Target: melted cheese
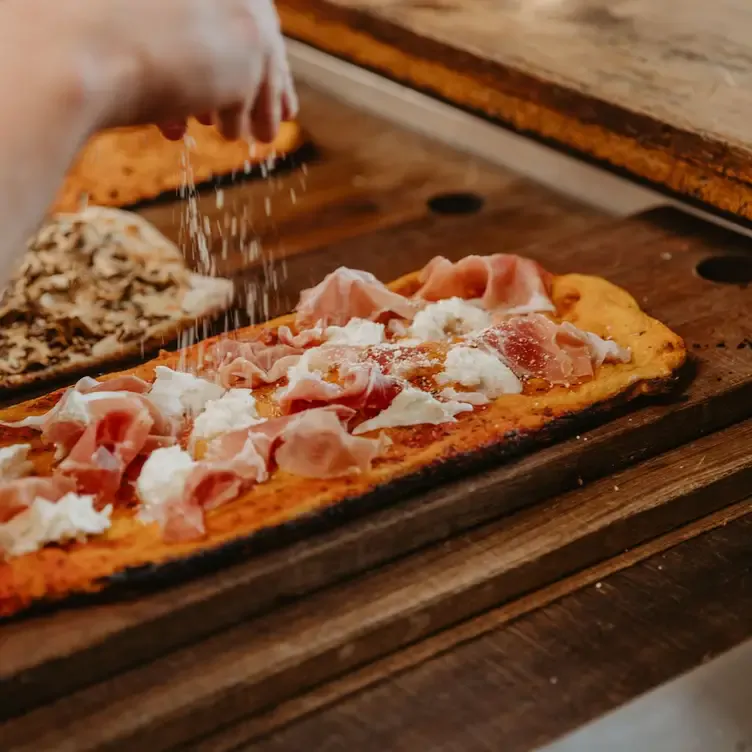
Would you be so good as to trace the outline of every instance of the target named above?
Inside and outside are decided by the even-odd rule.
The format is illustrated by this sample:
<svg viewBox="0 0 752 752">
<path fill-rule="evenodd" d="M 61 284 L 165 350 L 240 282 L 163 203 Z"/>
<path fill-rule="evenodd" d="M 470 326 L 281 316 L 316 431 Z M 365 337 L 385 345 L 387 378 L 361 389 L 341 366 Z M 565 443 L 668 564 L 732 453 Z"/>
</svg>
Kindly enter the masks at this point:
<svg viewBox="0 0 752 752">
<path fill-rule="evenodd" d="M 436 378 L 440 384 L 455 383 L 467 387 L 474 387 L 488 398 L 493 399 L 503 394 L 518 394 L 522 392 L 522 383 L 508 367 L 496 356 L 480 349 L 462 346 L 458 346 L 449 350 L 445 362 L 444 369 Z"/>
<path fill-rule="evenodd" d="M 456 335 L 466 335 L 483 329 L 491 325 L 491 319 L 488 313 L 477 306 L 460 298 L 455 297 L 443 300 L 427 305 L 417 313 L 409 330 L 409 335 L 423 341 L 440 341 Z"/>
<path fill-rule="evenodd" d="M 207 402 L 205 408 L 196 418 L 191 436 L 191 442 L 201 439 L 208 440 L 224 433 L 249 427 L 263 421 L 257 411 L 255 398 L 250 389 L 232 389 L 218 399 Z"/>
<path fill-rule="evenodd" d="M 188 476 L 197 464 L 188 452 L 184 451 L 179 445 L 155 450 L 144 464 L 136 483 L 137 494 L 143 505 L 138 516 L 142 522 L 151 522 L 155 520 L 155 510 L 171 499 L 177 499 L 181 496 Z"/>
<path fill-rule="evenodd" d="M 413 387 L 406 387 L 394 400 L 389 407 L 371 419 L 366 421 L 354 429 L 353 434 L 357 435 L 380 429 L 414 425 L 451 423 L 456 422 L 455 416 L 461 412 L 472 411 L 472 405 L 452 401 L 448 402 L 442 402 L 438 400 L 429 393 Z"/>
<path fill-rule="evenodd" d="M 385 328 L 382 324 L 359 318 L 352 318 L 344 327 L 334 326 L 326 327 L 325 336 L 329 344 L 364 346 L 378 345 L 385 340 Z"/>
<path fill-rule="evenodd" d="M 84 541 L 90 536 L 102 534 L 110 527 L 112 507 L 107 505 L 101 512 L 94 509 L 94 496 L 82 496 L 75 493 L 68 493 L 56 502 L 38 498 L 25 510 L 0 527 L 0 547 L 7 556 L 18 556 L 35 551 L 50 543 L 60 543 L 73 540 Z"/>
<path fill-rule="evenodd" d="M 33 465 L 28 459 L 28 454 L 31 448 L 31 444 L 16 444 L 9 446 L 0 448 L 0 481 L 10 481 L 27 475 L 31 472 Z"/>
<path fill-rule="evenodd" d="M 156 366 L 156 379 L 148 395 L 149 399 L 167 416 L 175 418 L 181 418 L 185 415 L 196 416 L 201 412 L 209 401 L 219 399 L 226 391 L 222 386 L 197 377 L 191 373 L 177 372 L 163 366 Z"/>
</svg>

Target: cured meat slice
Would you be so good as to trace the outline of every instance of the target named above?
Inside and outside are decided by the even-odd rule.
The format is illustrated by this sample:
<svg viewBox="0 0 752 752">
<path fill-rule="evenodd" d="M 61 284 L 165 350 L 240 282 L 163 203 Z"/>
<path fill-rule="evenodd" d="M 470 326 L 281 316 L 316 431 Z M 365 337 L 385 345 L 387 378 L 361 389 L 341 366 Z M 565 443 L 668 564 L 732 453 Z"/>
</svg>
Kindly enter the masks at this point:
<svg viewBox="0 0 752 752">
<path fill-rule="evenodd" d="M 581 331 L 568 322 L 560 325 L 539 314 L 513 317 L 484 331 L 475 339 L 497 351 L 513 371 L 521 378 L 540 378 L 554 385 L 572 386 L 593 378 L 595 368 L 608 358 L 630 358 L 629 352 L 615 344 L 612 348 L 608 342 L 591 333 Z"/>
<path fill-rule="evenodd" d="M 61 498 L 66 494 L 75 490 L 75 484 L 72 479 L 56 475 L 49 477 L 24 477 L 0 483 L 0 523 L 5 523 L 27 508 L 38 498 L 54 502 Z"/>
<path fill-rule="evenodd" d="M 140 394 L 145 394 L 150 390 L 152 385 L 148 382 L 134 375 L 126 374 L 101 382 L 86 377 L 78 381 L 74 388 L 83 394 L 102 392 L 126 392 Z"/>
<path fill-rule="evenodd" d="M 142 451 L 149 437 L 154 422 L 146 403 L 139 395 L 124 393 L 100 393 L 97 399 L 88 401 L 89 421 L 65 460 L 59 466 L 60 472 L 75 479 L 79 492 L 95 495 L 100 498 L 109 498 L 117 492 L 125 469 Z"/>
<path fill-rule="evenodd" d="M 561 324 L 561 329 L 574 337 L 584 340 L 589 346 L 594 367 L 599 367 L 604 363 L 628 363 L 631 359 L 631 351 L 627 348 L 622 347 L 612 340 L 606 340 L 591 332 L 584 331 L 579 329 L 569 322 L 565 322 Z"/>
<path fill-rule="evenodd" d="M 374 319 L 383 314 L 390 313 L 402 318 L 411 319 L 417 309 L 416 304 L 403 296 L 393 292 L 369 272 L 341 267 L 325 277 L 323 281 L 314 287 L 303 291 L 296 309 L 296 324 L 301 327 L 307 327 L 315 324 L 343 326 L 353 318 Z"/>
<path fill-rule="evenodd" d="M 322 322 L 318 322 L 313 327 L 301 330 L 298 334 L 294 334 L 289 326 L 280 326 L 277 332 L 278 340 L 281 344 L 297 348 L 304 348 L 321 345 L 325 338 L 325 328 Z"/>
<path fill-rule="evenodd" d="M 328 404 L 337 404 L 373 414 L 387 408 L 403 388 L 403 382 L 395 377 L 385 375 L 376 363 L 368 363 L 346 364 L 340 371 L 342 384 L 325 382 L 318 373 L 310 373 L 303 376 L 278 393 L 278 401 L 284 413 L 289 414 Z"/>
<path fill-rule="evenodd" d="M 277 464 L 281 470 L 297 476 L 312 478 L 333 478 L 355 473 L 363 473 L 370 470 L 373 460 L 388 446 L 386 438 L 369 439 L 350 436 L 335 413 L 322 410 L 309 410 L 298 415 L 286 425 L 281 435 L 281 444 L 275 454 Z"/>
<path fill-rule="evenodd" d="M 83 395 L 105 392 L 127 392 L 139 394 L 145 394 L 152 387 L 149 383 L 133 375 L 124 375 L 102 382 L 90 377 L 83 377 L 72 387 L 66 390 L 56 405 L 46 413 L 36 416 L 30 416 L 20 421 L 14 422 L 4 422 L 0 421 L 0 425 L 12 428 L 35 428 L 44 432 L 46 426 L 52 423 L 57 413 L 63 410 L 70 396 L 74 392 Z"/>
<path fill-rule="evenodd" d="M 254 388 L 263 384 L 273 383 L 283 378 L 289 369 L 297 363 L 304 349 L 286 344 L 267 345 L 260 342 L 241 343 L 230 340 L 218 350 L 219 366 L 217 370 L 220 382 L 225 388 Z"/>
<path fill-rule="evenodd" d="M 551 276 L 535 261 L 510 254 L 494 254 L 489 256 L 468 256 L 455 263 L 443 257 L 434 257 L 422 271 L 419 278 L 421 285 L 415 297 L 429 301 L 436 301 L 448 298 L 478 299 L 486 310 L 512 314 L 544 311 L 556 312 L 549 295 Z"/>
</svg>

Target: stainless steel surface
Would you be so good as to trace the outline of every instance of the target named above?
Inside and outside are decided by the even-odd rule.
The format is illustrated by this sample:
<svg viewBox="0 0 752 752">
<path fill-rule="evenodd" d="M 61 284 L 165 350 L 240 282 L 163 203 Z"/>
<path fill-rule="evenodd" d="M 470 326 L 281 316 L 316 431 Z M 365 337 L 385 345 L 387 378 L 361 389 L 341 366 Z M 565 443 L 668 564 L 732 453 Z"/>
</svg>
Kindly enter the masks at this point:
<svg viewBox="0 0 752 752">
<path fill-rule="evenodd" d="M 741 752 L 752 749 L 752 640 L 634 701 L 544 748 L 539 752 L 637 752 Z"/>
<path fill-rule="evenodd" d="M 618 216 L 627 216 L 658 206 L 673 205 L 707 220 L 752 237 L 752 231 L 712 214 L 694 208 L 606 171 L 563 154 L 456 108 L 296 41 L 288 40 L 290 59 L 295 76 L 359 108 L 373 113 L 518 173 L 548 187 Z"/>
</svg>

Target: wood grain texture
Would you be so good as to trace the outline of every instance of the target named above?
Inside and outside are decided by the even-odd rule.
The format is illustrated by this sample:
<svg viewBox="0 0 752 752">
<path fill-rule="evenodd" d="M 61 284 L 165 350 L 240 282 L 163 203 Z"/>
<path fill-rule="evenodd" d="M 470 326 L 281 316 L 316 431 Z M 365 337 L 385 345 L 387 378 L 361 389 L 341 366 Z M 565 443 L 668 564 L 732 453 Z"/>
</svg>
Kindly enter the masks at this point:
<svg viewBox="0 0 752 752">
<path fill-rule="evenodd" d="M 276 294 L 254 312 L 274 315 L 288 309 L 300 290 L 342 263 L 369 269 L 386 280 L 417 268 L 438 252 L 454 259 L 472 252 L 512 251 L 532 255 L 556 271 L 575 270 L 604 275 L 633 292 L 644 307 L 686 336 L 694 355 L 696 375 L 684 399 L 645 409 L 472 481 L 443 488 L 308 541 L 167 592 L 4 626 L 0 632 L 2 709 L 7 715 L 99 682 L 3 728 L 38 749 L 53 743 L 133 745 L 141 739 L 148 750 L 196 736 L 281 698 L 469 614 L 560 576 L 567 566 L 580 566 L 628 544 L 624 536 L 649 536 L 731 500 L 747 481 L 747 459 L 738 455 L 720 458 L 737 475 L 707 475 L 699 479 L 717 492 L 709 496 L 700 486 L 676 486 L 680 497 L 655 494 L 637 509 L 647 527 L 627 525 L 619 511 L 600 519 L 602 537 L 565 552 L 562 564 L 539 562 L 520 580 L 512 573 L 528 559 L 498 561 L 480 538 L 467 537 L 424 552 L 420 566 L 396 563 L 367 597 L 357 581 L 339 585 L 347 595 L 342 604 L 331 591 L 297 601 L 304 595 L 519 508 L 642 459 L 744 418 L 752 404 L 752 350 L 742 345 L 750 335 L 749 293 L 740 287 L 711 284 L 693 275 L 696 262 L 717 253 L 748 254 L 748 243 L 671 212 L 655 212 L 639 221 L 605 227 L 601 216 L 519 179 L 447 150 L 309 93 L 323 114 L 309 129 L 321 152 L 306 176 L 311 201 L 303 213 L 291 199 L 288 212 L 273 210 L 278 225 L 258 225 L 266 243 L 282 256 L 291 248 L 285 271 L 279 263 Z M 476 214 L 436 215 L 426 207 L 426 199 L 438 191 L 476 190 L 486 202 Z M 240 285 L 252 285 L 272 276 L 267 257 L 249 259 L 237 244 L 226 255 Z M 226 190 L 225 204 L 262 206 L 271 188 L 250 184 Z M 182 208 L 161 204 L 144 210 L 169 234 L 179 237 Z M 421 589 L 426 568 L 433 562 L 454 572 L 443 590 Z M 369 176 L 354 197 L 340 182 L 364 164 Z M 356 633 L 364 652 L 338 651 Z M 224 628 L 229 644 L 221 634 L 194 649 L 189 644 Z M 558 520 L 542 506 L 540 523 L 558 528 Z M 472 545 L 474 570 L 464 561 L 463 545 Z M 538 541 L 538 528 L 532 524 L 523 540 Z M 216 199 L 209 193 L 202 199 L 210 212 Z M 161 656 L 152 666 L 124 670 Z M 124 672 L 116 682 L 102 682 L 115 672 Z M 284 180 L 302 180 L 302 173 L 290 173 Z M 602 511 L 601 496 L 595 496 L 595 511 Z M 686 506 L 678 500 L 694 489 Z M 364 123 L 362 138 L 352 124 Z M 187 685 L 187 695 L 170 690 Z M 168 675 L 174 683 L 159 690 Z"/>
<path fill-rule="evenodd" d="M 630 289 L 657 316 L 685 336 L 694 356 L 695 376 L 682 398 L 623 416 L 577 439 L 562 443 L 467 481 L 460 481 L 368 517 L 351 527 L 263 556 L 204 580 L 139 600 L 51 616 L 4 627 L 0 653 L 2 705 L 6 713 L 18 712 L 271 608 L 285 597 L 295 597 L 475 525 L 577 486 L 578 479 L 587 481 L 750 415 L 752 357 L 748 291 L 740 287 L 707 283 L 692 272 L 697 262 L 720 251 L 743 254 L 747 242 L 670 212 L 656 212 L 642 220 L 596 230 L 564 245 L 537 246 L 529 252 L 555 270 L 571 268 L 599 272 Z M 440 252 L 454 257 L 485 248 L 507 223 L 502 214 L 476 218 L 470 234 L 468 225 L 443 226 L 443 232 L 427 227 L 410 242 L 412 257 L 404 253 L 399 230 L 382 231 L 290 262 L 288 282 L 294 289 L 306 275 L 320 276 L 357 253 L 359 265 L 385 276 L 384 267 L 394 274 Z M 456 244 L 461 229 L 465 245 Z"/>
<path fill-rule="evenodd" d="M 610 576 L 722 526 L 728 525 L 752 512 L 752 500 L 745 500 L 699 519 L 583 570 L 433 635 L 277 705 L 267 711 L 256 714 L 222 728 L 206 737 L 190 742 L 192 752 L 233 752 L 315 713 L 329 708 L 345 698 L 390 680 L 394 677 L 453 650 L 460 646 L 503 627 L 525 615 L 542 609 L 576 591 L 608 581 Z"/>
<path fill-rule="evenodd" d="M 752 150 L 747 123 L 752 113 L 752 56 L 747 45 L 752 29 L 752 12 L 745 0 L 725 0 L 712 4 L 681 0 L 571 0 L 567 2 L 527 2 L 520 0 L 442 0 L 435 2 L 391 0 L 281 0 L 279 6 L 286 33 L 321 49 L 566 148 L 722 210 L 750 218 L 750 154 Z"/>
<path fill-rule="evenodd" d="M 4 741 L 14 750 L 47 749 L 52 743 L 61 752 L 101 749 L 124 750 L 145 746 L 156 752 L 183 743 L 251 712 L 267 708 L 293 694 L 497 604 L 519 596 L 682 523 L 747 496 L 752 490 L 752 461 L 747 450 L 752 434 L 752 424 L 745 423 L 561 497 L 555 502 L 475 530 L 365 576 L 216 635 L 107 682 L 78 692 L 3 726 Z"/>
<path fill-rule="evenodd" d="M 305 747 L 327 752 L 435 749 L 444 752 L 528 752 L 748 639 L 752 633 L 752 596 L 749 551 L 752 515 L 748 514 L 590 586 L 419 665 L 255 743 L 238 734 L 231 749 L 259 752 L 292 752 Z M 217 752 L 228 747 L 207 741 L 200 752 Z"/>
</svg>

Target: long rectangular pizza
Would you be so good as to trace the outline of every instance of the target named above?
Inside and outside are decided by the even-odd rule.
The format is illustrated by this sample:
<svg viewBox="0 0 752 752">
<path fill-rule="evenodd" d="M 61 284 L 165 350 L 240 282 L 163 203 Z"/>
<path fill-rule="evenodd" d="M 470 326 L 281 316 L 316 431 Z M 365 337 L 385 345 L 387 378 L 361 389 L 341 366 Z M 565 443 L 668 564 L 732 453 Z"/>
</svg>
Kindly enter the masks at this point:
<svg viewBox="0 0 752 752">
<path fill-rule="evenodd" d="M 631 295 L 603 279 L 575 274 L 552 276 L 532 260 L 498 253 L 487 257 L 469 256 L 454 264 L 438 256 L 422 270 L 386 285 L 367 272 L 340 267 L 302 295 L 294 314 L 223 336 L 102 379 L 83 378 L 74 386 L 0 412 L 0 615 L 9 616 L 34 606 L 103 590 L 136 574 L 151 576 L 195 562 L 222 561 L 221 551 L 252 552 L 261 534 L 369 500 L 386 504 L 396 492 L 419 481 L 435 482 L 461 468 L 510 457 L 580 415 L 670 387 L 687 354 L 681 338 L 640 310 Z"/>
</svg>

